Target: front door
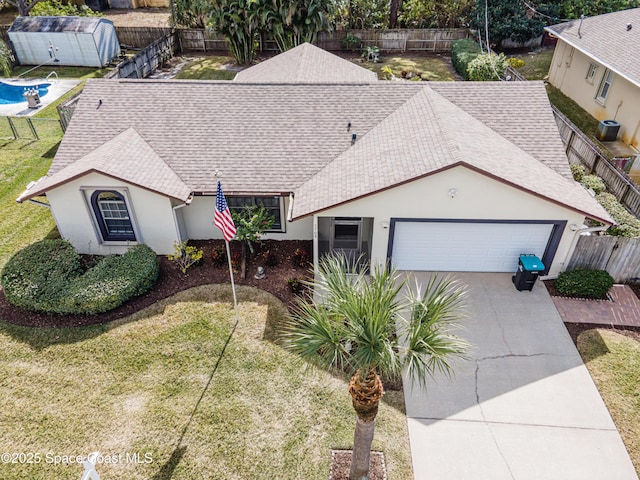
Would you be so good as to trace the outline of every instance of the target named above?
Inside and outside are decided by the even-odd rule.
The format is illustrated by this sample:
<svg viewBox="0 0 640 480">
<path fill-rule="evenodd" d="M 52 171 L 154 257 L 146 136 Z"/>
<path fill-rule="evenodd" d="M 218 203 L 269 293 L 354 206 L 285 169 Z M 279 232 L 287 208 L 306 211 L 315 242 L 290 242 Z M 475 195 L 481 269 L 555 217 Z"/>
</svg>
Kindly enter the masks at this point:
<svg viewBox="0 0 640 480">
<path fill-rule="evenodd" d="M 361 254 L 362 248 L 362 218 L 352 217 L 333 217 L 331 223 L 330 250 L 344 253 L 349 258 L 355 260 Z"/>
</svg>

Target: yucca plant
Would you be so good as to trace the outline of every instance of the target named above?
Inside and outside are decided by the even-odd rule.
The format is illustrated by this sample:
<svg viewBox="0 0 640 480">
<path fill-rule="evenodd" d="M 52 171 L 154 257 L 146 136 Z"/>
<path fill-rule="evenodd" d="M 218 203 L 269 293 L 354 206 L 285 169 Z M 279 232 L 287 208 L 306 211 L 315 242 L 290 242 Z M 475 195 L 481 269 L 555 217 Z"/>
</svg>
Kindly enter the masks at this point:
<svg viewBox="0 0 640 480">
<path fill-rule="evenodd" d="M 285 327 L 284 342 L 287 348 L 312 364 L 321 368 L 345 371 L 351 376 L 348 388 L 356 415 L 356 421 L 350 476 L 351 480 L 368 479 L 370 454 L 379 402 L 384 392 L 380 375 L 396 380 L 405 369 L 412 380 L 422 385 L 436 372 L 452 373 L 450 358 L 464 355 L 467 343 L 452 333 L 452 328 L 464 315 L 465 288 L 455 280 L 433 277 L 422 287 L 417 284 L 409 288 L 407 294 L 402 293 L 406 282 L 391 268 L 374 268 L 370 276 L 365 274 L 366 268 L 353 273 L 349 260 L 343 255 L 326 256 L 320 261 L 316 279 L 308 284 L 322 297 L 321 302 L 314 302 L 311 298 L 301 299 Z M 355 265 L 362 264 L 361 258 Z"/>
</svg>

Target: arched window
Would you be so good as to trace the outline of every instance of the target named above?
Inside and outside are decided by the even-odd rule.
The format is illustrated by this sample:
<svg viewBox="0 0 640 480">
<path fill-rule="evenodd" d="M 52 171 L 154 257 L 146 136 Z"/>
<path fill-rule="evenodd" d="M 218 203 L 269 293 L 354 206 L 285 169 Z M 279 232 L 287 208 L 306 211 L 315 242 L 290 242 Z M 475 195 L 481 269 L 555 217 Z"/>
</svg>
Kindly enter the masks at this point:
<svg viewBox="0 0 640 480">
<path fill-rule="evenodd" d="M 93 193 L 91 197 L 91 204 L 101 232 L 103 240 L 108 241 L 135 241 L 136 239 L 130 215 L 123 195 L 116 191 L 110 191 L 100 190 Z"/>
</svg>

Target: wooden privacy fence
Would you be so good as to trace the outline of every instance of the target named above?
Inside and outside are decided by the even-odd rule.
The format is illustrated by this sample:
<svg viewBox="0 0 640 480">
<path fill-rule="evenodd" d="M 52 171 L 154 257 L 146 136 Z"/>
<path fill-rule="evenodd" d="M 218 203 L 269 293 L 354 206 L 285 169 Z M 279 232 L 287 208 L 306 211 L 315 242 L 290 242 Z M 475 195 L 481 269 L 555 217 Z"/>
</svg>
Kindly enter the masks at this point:
<svg viewBox="0 0 640 480">
<path fill-rule="evenodd" d="M 361 44 L 358 49 L 370 46 L 377 46 L 382 52 L 449 52 L 453 41 L 469 37 L 468 29 L 403 29 L 401 30 L 360 30 L 338 31 L 330 33 L 320 31 L 315 45 L 329 51 L 339 51 L 344 50 L 342 41 L 349 35 L 359 37 Z M 177 29 L 178 43 L 181 51 L 229 51 L 224 38 L 221 34 L 201 29 Z M 267 35 L 260 38 L 259 51 L 264 52 L 274 52 L 278 50 L 275 41 Z"/>
<path fill-rule="evenodd" d="M 612 236 L 584 235 L 579 238 L 574 252 L 567 266 L 567 270 L 572 270 L 578 268 L 585 268 L 606 270 L 614 279 L 618 283 L 637 281 L 640 277 L 640 238 L 632 238 Z"/>
<path fill-rule="evenodd" d="M 172 28 L 152 27 L 115 27 L 116 32 L 119 43 L 124 47 L 143 48 L 172 32 Z"/>
<path fill-rule="evenodd" d="M 640 188 L 623 172 L 617 169 L 615 165 L 576 127 L 564 115 L 554 108 L 554 114 L 558 128 L 564 144 L 566 153 L 570 163 L 584 165 L 589 173 L 594 173 L 602 178 L 609 192 L 613 194 L 627 209 L 637 216 L 640 216 Z"/>
<path fill-rule="evenodd" d="M 125 59 L 121 62 L 110 72 L 104 78 L 146 78 L 159 68 L 174 55 L 175 49 L 175 36 L 173 32 L 169 32 L 149 45 L 133 57 Z"/>
</svg>

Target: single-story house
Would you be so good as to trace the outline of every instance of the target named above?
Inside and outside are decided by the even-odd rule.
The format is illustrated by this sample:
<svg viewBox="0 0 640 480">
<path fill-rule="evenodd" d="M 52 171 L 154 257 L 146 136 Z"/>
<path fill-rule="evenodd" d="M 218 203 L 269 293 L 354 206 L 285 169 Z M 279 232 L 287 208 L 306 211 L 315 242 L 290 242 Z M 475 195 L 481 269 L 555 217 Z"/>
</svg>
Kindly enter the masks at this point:
<svg viewBox="0 0 640 480">
<path fill-rule="evenodd" d="M 618 139 L 632 147 L 638 147 L 640 139 L 640 63 L 638 56 L 640 49 L 640 7 L 571 21 L 545 28 L 549 33 L 558 39 L 549 73 L 549 82 L 577 103 L 598 120 L 613 120 L 619 124 Z"/>
<path fill-rule="evenodd" d="M 113 22 L 108 19 L 97 17 L 59 16 L 19 16 L 13 23 L 7 33 L 15 51 L 18 62 L 22 65 L 39 65 L 43 64 L 73 66 L 102 67 L 120 55 L 120 46 Z"/>
<path fill-rule="evenodd" d="M 47 175 L 32 185 L 18 198 L 19 203 L 45 195 L 59 230 L 80 252 L 99 254 L 118 253 L 141 241 L 160 254 L 172 253 L 174 241 L 221 238 L 221 232 L 212 224 L 218 171 L 230 208 L 262 204 L 273 214 L 276 222 L 266 238 L 313 240 L 314 258 L 333 250 L 366 255 L 374 265 L 390 260 L 397 269 L 452 271 L 515 271 L 520 254 L 531 253 L 542 257 L 548 274 L 561 271 L 585 218 L 611 225 L 612 219 L 587 191 L 573 180 L 542 82 L 388 82 L 368 79 L 311 83 L 220 81 L 138 80 L 89 80 Z"/>
</svg>

